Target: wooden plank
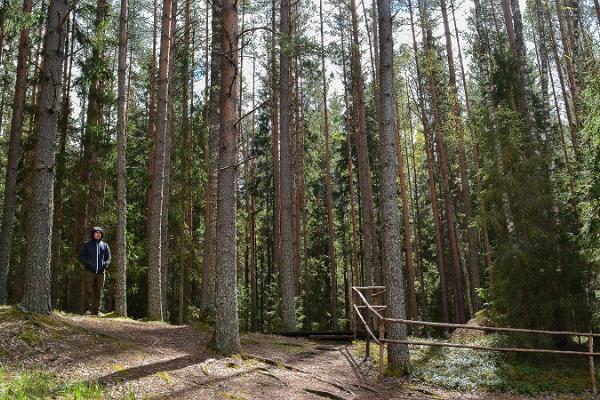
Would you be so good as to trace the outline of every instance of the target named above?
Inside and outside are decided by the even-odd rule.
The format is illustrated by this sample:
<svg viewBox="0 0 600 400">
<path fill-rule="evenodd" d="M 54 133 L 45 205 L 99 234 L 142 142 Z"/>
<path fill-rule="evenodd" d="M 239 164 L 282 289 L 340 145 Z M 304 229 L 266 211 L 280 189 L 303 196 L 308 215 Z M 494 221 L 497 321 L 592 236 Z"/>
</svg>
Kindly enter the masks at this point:
<svg viewBox="0 0 600 400">
<path fill-rule="evenodd" d="M 600 334 L 599 334 L 565 331 L 556 331 L 534 330 L 518 328 L 492 327 L 468 325 L 466 324 L 457 324 L 447 323 L 431 322 L 415 320 L 411 320 L 390 318 L 385 318 L 385 322 L 396 323 L 402 323 L 412 325 L 417 325 L 442 328 L 460 328 L 483 331 L 504 332 L 518 333 L 541 334 L 554 335 L 571 336 L 590 337 L 588 336 L 600 337 Z"/>
<path fill-rule="evenodd" d="M 362 315 L 358 309 L 356 305 L 354 307 L 361 321 L 363 322 L 364 326 L 369 334 L 377 344 L 379 341 L 375 336 L 369 327 Z"/>
<path fill-rule="evenodd" d="M 600 356 L 600 353 L 555 350 L 543 349 L 521 348 L 500 348 L 452 343 L 421 341 L 420 341 L 385 339 L 384 343 L 394 343 L 412 345 L 445 347 L 464 348 L 489 351 L 510 352 L 537 353 L 562 354 L 565 355 L 592 356 Z"/>
</svg>

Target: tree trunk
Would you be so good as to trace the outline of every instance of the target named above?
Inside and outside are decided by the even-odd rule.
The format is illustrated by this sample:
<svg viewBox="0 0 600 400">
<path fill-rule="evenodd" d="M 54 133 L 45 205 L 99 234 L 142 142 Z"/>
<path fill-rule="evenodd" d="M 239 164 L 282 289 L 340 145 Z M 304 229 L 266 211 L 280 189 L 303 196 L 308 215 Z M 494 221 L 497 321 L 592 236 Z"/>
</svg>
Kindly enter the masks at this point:
<svg viewBox="0 0 600 400">
<path fill-rule="evenodd" d="M 599 0 L 594 0 L 594 4 L 597 20 L 598 26 L 600 29 L 600 4 Z"/>
<path fill-rule="evenodd" d="M 414 217 L 414 232 L 415 254 L 420 284 L 422 314 L 424 317 L 427 307 L 427 302 L 426 289 L 424 277 L 424 265 L 421 254 L 421 214 L 419 200 L 419 193 L 417 179 L 417 172 L 415 156 L 415 142 L 414 135 L 415 129 L 413 125 L 411 106 L 411 100 L 409 96 L 409 82 L 406 78 L 407 98 L 407 117 L 409 121 L 410 137 L 405 141 L 407 154 L 408 179 L 410 194 L 414 193 L 413 201 Z M 414 191 L 411 187 L 410 170 L 412 165 L 413 181 Z M 409 162 L 409 148 L 411 149 L 410 154 L 411 158 Z"/>
<path fill-rule="evenodd" d="M 163 10 L 161 30 L 160 53 L 158 83 L 156 129 L 156 137 L 154 153 L 154 166 L 151 189 L 152 193 L 150 230 L 148 246 L 148 317 L 152 320 L 163 320 L 162 289 L 162 228 L 162 219 L 164 195 L 163 191 L 165 178 L 165 156 L 168 110 L 169 66 L 171 10 L 172 0 L 163 0 Z"/>
<path fill-rule="evenodd" d="M 321 45 L 322 88 L 323 92 L 323 132 L 325 144 L 324 157 L 327 218 L 328 240 L 328 249 L 330 284 L 330 304 L 332 320 L 331 327 L 333 331 L 338 331 L 337 304 L 337 273 L 333 213 L 333 198 L 331 178 L 329 132 L 329 128 L 327 98 L 327 87 L 325 63 L 324 31 L 323 28 L 323 9 L 322 0 L 320 0 L 320 23 Z"/>
<path fill-rule="evenodd" d="M 202 287 L 201 291 L 200 312 L 203 316 L 214 311 L 216 275 L 216 248 L 217 183 L 219 144 L 219 122 L 220 118 L 219 103 L 221 88 L 220 54 L 222 35 L 222 27 L 219 20 L 220 8 L 220 0 L 212 1 L 212 44 L 210 72 L 210 81 L 209 118 L 210 128 L 208 141 L 209 145 L 207 163 L 206 167 L 208 174 L 205 199 L 205 215 L 204 222 L 205 226 L 203 256 Z"/>
<path fill-rule="evenodd" d="M 70 97 L 73 59 L 72 55 L 73 51 L 73 46 L 75 41 L 73 37 L 75 12 L 72 10 L 72 17 L 70 21 L 69 28 L 66 36 L 65 49 L 67 53 L 64 60 L 63 69 L 63 81 L 65 82 L 58 127 L 60 133 L 59 142 L 59 148 L 56 160 L 56 166 L 57 170 L 55 182 L 54 201 L 55 206 L 52 235 L 51 273 L 52 308 L 54 309 L 61 308 L 60 302 L 61 298 L 60 275 L 64 268 L 62 268 L 62 239 L 64 210 L 63 203 L 63 190 L 66 171 L 66 144 L 71 112 Z M 62 309 L 66 309 L 65 305 L 66 296 L 63 299 Z"/>
<path fill-rule="evenodd" d="M 289 13 L 290 9 L 288 0 L 282 0 L 280 8 L 280 33 L 281 37 L 280 52 L 280 83 L 279 87 L 280 97 L 280 129 L 281 171 L 281 280 L 283 330 L 290 332 L 296 331 L 296 316 L 294 296 L 293 234 L 292 219 L 293 210 L 292 205 L 293 184 L 292 167 L 292 145 L 290 135 L 290 107 L 289 103 L 290 67 L 289 43 L 290 39 Z"/>
<path fill-rule="evenodd" d="M 250 230 L 249 234 L 250 246 L 250 289 L 251 311 L 251 321 L 250 326 L 252 331 L 258 331 L 258 317 L 257 313 L 258 309 L 257 264 L 256 233 L 255 206 L 254 185 L 255 185 L 254 178 L 256 166 L 252 159 L 249 169 L 249 185 L 250 189 L 249 204 L 249 226 Z M 255 95 L 256 67 L 256 58 L 253 58 L 252 72 L 252 110 L 256 109 Z M 252 125 L 250 147 L 252 150 L 255 146 L 256 130 L 255 112 L 252 112 Z"/>
<path fill-rule="evenodd" d="M 558 46 L 557 46 L 553 23 L 550 17 L 549 11 L 545 11 L 545 15 L 551 40 L 551 47 L 560 84 L 563 98 L 564 107 L 568 122 L 572 145 L 576 157 L 577 159 L 579 151 L 578 144 L 579 140 L 577 134 L 577 129 L 573 115 L 572 107 L 569 101 L 569 97 L 566 90 L 565 80 L 563 72 L 563 68 L 558 53 Z M 546 7 L 550 7 L 549 6 L 546 2 Z"/>
<path fill-rule="evenodd" d="M 271 30 L 272 28 L 271 45 L 271 114 L 272 134 L 271 149 L 273 164 L 273 193 L 274 198 L 273 217 L 273 258 L 274 270 L 281 274 L 281 182 L 280 167 L 279 134 L 278 102 L 277 73 L 275 39 L 275 28 L 276 24 L 275 13 L 276 9 L 275 0 L 272 0 Z"/>
<path fill-rule="evenodd" d="M 352 148 L 351 139 L 354 133 L 353 129 L 354 125 L 351 122 L 350 117 L 351 113 L 348 98 L 348 91 L 345 48 L 343 27 L 340 31 L 341 48 L 342 52 L 343 84 L 344 88 L 345 128 L 347 132 L 346 139 L 346 152 L 348 172 L 348 178 L 350 205 L 351 235 L 351 256 L 350 260 L 351 273 L 350 286 L 360 286 L 361 277 L 359 265 L 359 242 L 357 230 L 357 222 L 355 198 L 354 181 L 352 158 Z"/>
<path fill-rule="evenodd" d="M 68 5 L 66 0 L 52 0 L 48 8 L 47 33 L 44 42 L 44 52 L 41 70 L 41 83 L 36 130 L 37 141 L 34 165 L 33 188 L 33 203 L 30 230 L 30 241 L 27 253 L 27 268 L 24 297 L 22 303 L 23 308 L 29 311 L 42 314 L 49 314 L 51 310 L 50 275 L 50 250 L 53 216 L 53 201 L 55 154 L 55 141 L 57 122 L 62 89 L 62 78 L 61 69 L 63 64 L 65 39 L 66 34 L 64 21 L 68 11 Z"/>
<path fill-rule="evenodd" d="M 150 215 L 152 196 L 152 179 L 154 168 L 154 158 L 156 135 L 156 108 L 157 84 L 156 80 L 157 76 L 157 61 L 156 57 L 157 53 L 158 8 L 157 0 L 153 0 L 153 14 L 152 37 L 152 55 L 150 71 L 148 119 L 148 132 L 147 137 L 150 141 L 150 149 L 147 161 L 147 165 L 148 187 L 146 193 L 146 235 L 149 236 L 151 227 L 150 229 L 151 213 Z"/>
<path fill-rule="evenodd" d="M 169 224 L 169 215 L 171 195 L 171 170 L 172 140 L 174 120 L 173 113 L 173 86 L 175 70 L 176 46 L 176 32 L 177 0 L 172 0 L 170 33 L 169 74 L 167 116 L 167 123 L 165 129 L 165 143 L 163 197 L 161 217 L 161 274 L 163 318 L 168 319 L 168 293 L 170 288 L 169 283 L 169 247 L 170 243 Z"/>
<path fill-rule="evenodd" d="M 431 138 L 428 119 L 426 114 L 424 93 L 424 89 L 422 84 L 421 63 L 419 59 L 415 31 L 415 27 L 414 17 L 411 0 L 408 2 L 411 20 L 411 30 L 413 43 L 413 47 L 417 76 L 419 99 L 419 107 L 421 111 L 421 115 L 427 160 L 428 178 L 428 182 L 430 190 L 432 211 L 434 222 L 435 237 L 438 260 L 438 268 L 440 279 L 440 286 L 442 313 L 445 322 L 449 322 L 448 301 L 445 263 L 442 243 L 440 213 L 437 202 L 438 198 L 435 184 L 432 147 L 430 142 Z"/>
<path fill-rule="evenodd" d="M 440 116 L 437 88 L 432 74 L 428 72 L 427 77 L 431 99 L 436 146 L 439 158 L 441 181 L 441 189 L 445 204 L 452 261 L 453 266 L 454 288 L 456 295 L 456 322 L 461 323 L 466 322 L 463 294 L 462 275 L 462 271 L 460 259 L 458 252 L 458 246 L 456 234 L 456 222 L 453 202 L 450 193 L 450 182 L 448 166 L 448 162 L 445 151 L 445 146 L 442 135 L 442 126 Z M 432 34 L 429 24 L 428 17 L 424 15 L 424 10 L 421 6 L 421 26 L 425 48 L 425 57 L 429 58 L 428 62 L 435 62 L 435 57 Z"/>
<path fill-rule="evenodd" d="M 398 209 L 399 202 L 396 175 L 398 171 L 396 163 L 396 108 L 393 86 L 393 56 L 392 23 L 390 0 L 378 0 L 379 43 L 380 55 L 380 82 L 381 106 L 379 152 L 380 168 L 380 194 L 382 213 L 382 249 L 385 274 L 387 317 L 402 319 L 406 318 L 402 262 L 400 217 Z M 388 368 L 399 370 L 404 373 L 408 372 L 409 354 L 407 345 L 394 344 L 390 343 L 388 347 Z M 405 340 L 407 336 L 406 324 L 390 324 L 388 328 L 388 337 L 393 340 Z"/>
<path fill-rule="evenodd" d="M 7 304 L 8 300 L 7 291 L 7 281 L 10 264 L 10 257 L 12 245 L 14 221 L 16 206 L 16 184 L 24 111 L 27 74 L 27 60 L 29 53 L 29 28 L 26 24 L 20 33 L 16 72 L 15 87 L 13 102 L 13 112 L 11 122 L 11 128 L 8 153 L 8 161 L 6 171 L 2 225 L 0 235 L 0 304 Z M 32 7 L 32 0 L 24 0 L 22 11 L 25 16 L 31 15 Z"/>
<path fill-rule="evenodd" d="M 476 289 L 480 287 L 479 271 L 479 267 L 477 259 L 477 236 L 475 231 L 470 188 L 467 167 L 467 162 L 464 141 L 464 128 L 462 122 L 462 113 L 459 96 L 453 54 L 453 48 L 446 3 L 445 0 L 440 0 L 445 36 L 451 98 L 453 104 L 454 122 L 454 127 L 458 140 L 458 151 L 459 169 L 461 180 L 461 187 L 463 204 L 465 217 L 464 224 L 467 234 L 468 256 L 469 285 L 470 297 L 473 312 L 479 311 L 481 303 Z"/>
<path fill-rule="evenodd" d="M 482 195 L 483 190 L 480 170 L 478 146 L 476 140 L 472 137 L 473 143 L 472 147 L 474 171 L 478 201 L 479 202 L 482 237 L 484 248 L 486 263 L 488 267 L 492 265 L 491 254 L 491 249 L 489 241 L 489 237 L 487 223 L 487 213 L 484 199 Z M 468 120 L 472 121 L 472 112 L 463 59 L 458 28 L 456 22 L 454 0 L 451 0 L 452 14 L 454 27 L 457 43 L 459 60 L 461 71 L 461 77 L 465 99 Z"/>
<path fill-rule="evenodd" d="M 190 273 L 193 269 L 195 249 L 193 234 L 193 204 L 192 187 L 193 183 L 192 174 L 192 169 L 188 167 L 184 172 L 183 203 L 183 242 L 187 251 L 184 257 L 184 262 L 180 269 L 179 314 L 178 322 L 184 324 L 189 322 L 189 307 L 191 304 L 191 280 Z M 193 165 L 193 157 L 194 147 L 192 127 L 190 117 L 190 88 L 193 87 L 192 64 L 193 66 L 193 47 L 190 47 L 191 21 L 191 0 L 185 0 L 184 41 L 184 51 L 182 81 L 182 126 L 184 138 L 183 151 L 185 165 L 189 166 Z M 190 79 L 192 82 L 190 86 Z"/>
<path fill-rule="evenodd" d="M 366 113 L 364 99 L 362 71 L 360 56 L 360 47 L 358 33 L 358 26 L 355 0 L 351 0 L 351 4 L 353 41 L 352 46 L 352 73 L 353 109 L 354 123 L 357 129 L 358 170 L 360 194 L 361 229 L 363 238 L 365 267 L 365 285 L 372 285 L 375 281 L 375 275 L 379 267 L 379 260 L 375 221 L 375 215 L 373 199 L 371 169 L 368 155 Z"/>
<path fill-rule="evenodd" d="M 126 185 L 126 154 L 127 132 L 126 119 L 127 111 L 126 84 L 127 54 L 128 24 L 128 0 L 121 0 L 121 5 L 119 23 L 118 77 L 118 90 L 117 131 L 117 234 L 115 251 L 116 263 L 115 313 L 120 316 L 127 317 L 127 292 L 126 288 L 127 264 L 126 220 L 127 216 Z"/>
<path fill-rule="evenodd" d="M 84 151 L 84 163 L 81 170 L 86 169 L 87 184 L 83 188 L 87 191 L 84 203 L 86 207 L 85 222 L 81 228 L 85 229 L 84 234 L 80 239 L 85 239 L 87 235 L 87 229 L 92 225 L 98 225 L 100 202 L 103 196 L 102 185 L 102 164 L 100 160 L 105 132 L 105 121 L 103 109 L 106 103 L 106 89 L 107 85 L 105 73 L 95 69 L 99 65 L 107 67 L 108 61 L 106 54 L 105 34 L 102 30 L 108 14 L 108 5 L 107 0 L 97 0 L 96 9 L 96 18 L 94 24 L 94 33 L 99 36 L 100 40 L 92 46 L 91 64 L 94 68 L 92 74 L 88 95 L 88 104 L 85 128 L 86 141 Z"/>
<path fill-rule="evenodd" d="M 409 319 L 417 320 L 417 303 L 415 287 L 415 278 L 413 258 L 413 251 L 410 227 L 410 207 L 408 199 L 406 184 L 406 179 L 404 167 L 404 162 L 400 142 L 400 133 L 395 120 L 396 133 L 394 133 L 395 137 L 395 145 L 397 169 L 397 173 L 399 182 L 402 205 L 402 216 L 404 237 L 404 241 L 406 252 L 406 265 L 407 277 L 406 275 L 407 289 L 408 307 Z M 386 92 L 385 88 L 382 92 Z"/>
<path fill-rule="evenodd" d="M 215 347 L 220 353 L 228 355 L 239 352 L 240 348 L 237 295 L 236 230 L 236 190 L 237 160 L 237 93 L 236 95 L 238 51 L 237 8 L 235 0 L 223 0 L 222 5 L 221 19 L 223 26 L 221 65 L 221 94 L 220 99 L 221 116 L 220 120 L 221 136 L 219 154 L 217 228 L 216 241 L 219 245 L 220 253 L 217 259 L 217 269 L 220 275 L 216 294 Z"/>
</svg>

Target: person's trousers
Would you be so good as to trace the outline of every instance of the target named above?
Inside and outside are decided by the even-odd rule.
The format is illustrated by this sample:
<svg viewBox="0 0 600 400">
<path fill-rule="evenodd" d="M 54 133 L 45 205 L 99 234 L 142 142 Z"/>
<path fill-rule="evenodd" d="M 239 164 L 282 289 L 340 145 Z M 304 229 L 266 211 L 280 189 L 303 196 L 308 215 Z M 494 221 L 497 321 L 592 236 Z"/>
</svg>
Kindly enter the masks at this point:
<svg viewBox="0 0 600 400">
<path fill-rule="evenodd" d="M 97 314 L 99 311 L 101 300 L 105 276 L 104 272 L 97 274 L 86 269 L 83 273 L 84 297 L 84 307 L 85 311 L 90 310 L 93 314 Z"/>
</svg>

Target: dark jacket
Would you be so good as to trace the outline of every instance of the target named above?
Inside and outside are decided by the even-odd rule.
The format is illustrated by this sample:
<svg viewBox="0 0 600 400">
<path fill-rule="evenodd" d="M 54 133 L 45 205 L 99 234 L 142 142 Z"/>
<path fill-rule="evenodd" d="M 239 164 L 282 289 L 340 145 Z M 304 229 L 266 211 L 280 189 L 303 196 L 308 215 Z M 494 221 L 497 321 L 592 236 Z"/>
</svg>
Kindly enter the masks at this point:
<svg viewBox="0 0 600 400">
<path fill-rule="evenodd" d="M 94 227 L 91 232 L 91 239 L 82 244 L 80 249 L 79 260 L 84 266 L 86 270 L 99 274 L 104 273 L 111 261 L 111 253 L 110 248 L 107 243 L 103 242 L 102 239 L 97 240 L 93 237 L 95 232 L 99 232 L 103 235 L 102 229 L 98 227 Z"/>
</svg>

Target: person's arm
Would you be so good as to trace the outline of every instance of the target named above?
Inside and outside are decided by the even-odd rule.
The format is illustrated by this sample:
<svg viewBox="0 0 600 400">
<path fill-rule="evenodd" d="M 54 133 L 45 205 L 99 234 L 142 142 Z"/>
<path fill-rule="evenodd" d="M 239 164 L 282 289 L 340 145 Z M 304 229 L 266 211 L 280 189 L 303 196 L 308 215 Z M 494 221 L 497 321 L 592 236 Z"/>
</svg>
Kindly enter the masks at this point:
<svg viewBox="0 0 600 400">
<path fill-rule="evenodd" d="M 107 250 L 107 251 L 105 255 L 105 267 L 108 267 L 112 259 L 112 256 L 110 248 L 108 244 L 106 244 Z"/>
<path fill-rule="evenodd" d="M 85 243 L 81 246 L 80 250 L 79 259 L 81 263 L 85 266 L 88 266 L 89 264 L 89 258 L 87 250 L 87 245 L 86 247 Z"/>
</svg>

